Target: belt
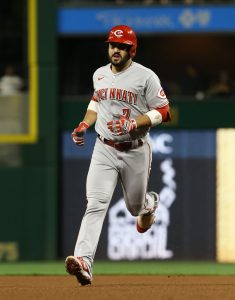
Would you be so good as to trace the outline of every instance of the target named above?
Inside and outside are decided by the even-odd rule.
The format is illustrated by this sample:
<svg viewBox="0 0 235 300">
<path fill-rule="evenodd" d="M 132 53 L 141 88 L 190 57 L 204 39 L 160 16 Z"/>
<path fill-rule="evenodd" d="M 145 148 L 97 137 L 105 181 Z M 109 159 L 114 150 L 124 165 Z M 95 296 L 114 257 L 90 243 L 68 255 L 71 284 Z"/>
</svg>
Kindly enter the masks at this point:
<svg viewBox="0 0 235 300">
<path fill-rule="evenodd" d="M 98 137 L 103 143 L 112 147 L 119 151 L 130 151 L 128 150 L 133 149 L 139 147 L 143 145 L 143 141 L 141 139 L 130 141 L 121 142 L 117 142 L 110 140 L 107 139 L 98 134 Z"/>
</svg>

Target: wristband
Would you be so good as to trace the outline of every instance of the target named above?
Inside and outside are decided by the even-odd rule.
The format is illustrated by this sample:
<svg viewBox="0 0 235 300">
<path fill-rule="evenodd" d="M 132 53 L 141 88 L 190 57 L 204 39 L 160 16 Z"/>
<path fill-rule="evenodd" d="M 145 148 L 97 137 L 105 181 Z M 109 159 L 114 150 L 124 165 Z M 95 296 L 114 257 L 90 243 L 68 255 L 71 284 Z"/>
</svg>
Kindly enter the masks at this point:
<svg viewBox="0 0 235 300">
<path fill-rule="evenodd" d="M 152 111 L 148 111 L 148 112 L 144 114 L 148 116 L 151 122 L 151 127 L 158 125 L 162 123 L 162 117 L 161 113 L 156 110 L 150 110 Z"/>
</svg>

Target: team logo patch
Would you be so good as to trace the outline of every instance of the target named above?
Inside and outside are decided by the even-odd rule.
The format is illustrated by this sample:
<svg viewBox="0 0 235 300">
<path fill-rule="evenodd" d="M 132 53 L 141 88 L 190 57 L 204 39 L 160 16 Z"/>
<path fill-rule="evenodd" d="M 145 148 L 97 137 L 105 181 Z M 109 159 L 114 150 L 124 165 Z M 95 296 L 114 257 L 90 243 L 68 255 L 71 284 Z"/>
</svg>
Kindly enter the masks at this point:
<svg viewBox="0 0 235 300">
<path fill-rule="evenodd" d="M 158 97 L 162 98 L 166 98 L 166 95 L 163 89 L 161 88 L 158 93 Z"/>
<path fill-rule="evenodd" d="M 123 31 L 121 30 L 116 30 L 113 32 L 116 37 L 121 38 L 123 35 Z"/>
</svg>

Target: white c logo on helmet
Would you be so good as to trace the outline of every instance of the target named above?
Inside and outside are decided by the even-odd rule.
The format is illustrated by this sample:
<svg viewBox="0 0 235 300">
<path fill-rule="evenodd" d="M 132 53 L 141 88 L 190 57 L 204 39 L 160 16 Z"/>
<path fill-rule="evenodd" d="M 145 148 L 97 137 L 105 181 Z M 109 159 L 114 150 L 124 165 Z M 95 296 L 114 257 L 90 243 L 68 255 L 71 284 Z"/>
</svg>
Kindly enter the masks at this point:
<svg viewBox="0 0 235 300">
<path fill-rule="evenodd" d="M 123 35 L 123 31 L 121 30 L 116 30 L 115 29 L 114 34 L 116 37 L 121 38 Z"/>
</svg>

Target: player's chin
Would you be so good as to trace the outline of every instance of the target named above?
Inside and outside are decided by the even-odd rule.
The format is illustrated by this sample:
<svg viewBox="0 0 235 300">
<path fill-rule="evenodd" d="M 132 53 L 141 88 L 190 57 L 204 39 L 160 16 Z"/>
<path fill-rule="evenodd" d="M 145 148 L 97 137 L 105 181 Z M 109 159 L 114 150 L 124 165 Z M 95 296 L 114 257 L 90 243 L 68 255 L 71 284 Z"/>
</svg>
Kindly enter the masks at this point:
<svg viewBox="0 0 235 300">
<path fill-rule="evenodd" d="M 111 62 L 114 66 L 119 67 L 121 67 L 126 64 L 125 63 L 122 59 L 114 59 L 112 58 Z"/>
<path fill-rule="evenodd" d="M 119 64 L 122 60 L 122 58 L 120 57 L 112 57 L 111 60 L 112 63 L 115 64 Z"/>
</svg>

